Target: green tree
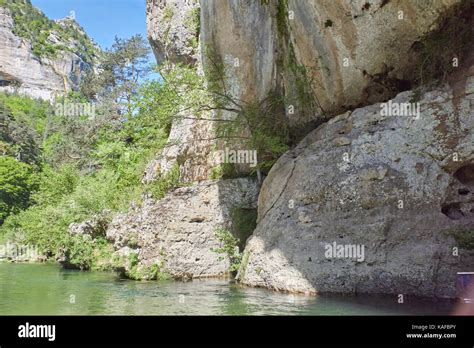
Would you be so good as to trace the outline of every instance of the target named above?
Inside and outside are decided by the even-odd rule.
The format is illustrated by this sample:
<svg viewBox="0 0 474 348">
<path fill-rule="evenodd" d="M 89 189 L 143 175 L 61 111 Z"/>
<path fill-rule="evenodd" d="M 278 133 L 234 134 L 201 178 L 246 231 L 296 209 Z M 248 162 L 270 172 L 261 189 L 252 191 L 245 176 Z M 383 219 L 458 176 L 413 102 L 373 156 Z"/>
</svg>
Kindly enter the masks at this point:
<svg viewBox="0 0 474 348">
<path fill-rule="evenodd" d="M 52 111 L 48 104 L 40 101 L 36 101 L 29 98 L 13 94 L 11 95 L 0 93 L 0 154 L 15 157 L 24 162 L 30 164 L 39 165 L 41 160 L 40 155 L 41 133 L 44 128 L 46 118 Z"/>
<path fill-rule="evenodd" d="M 34 186 L 32 178 L 32 170 L 30 166 L 11 157 L 5 156 L 0 156 L 0 224 L 2 224 L 7 216 L 26 208 L 29 204 L 30 200 L 30 195 Z"/>
<path fill-rule="evenodd" d="M 132 115 L 134 112 L 133 105 L 133 98 L 138 92 L 140 81 L 146 77 L 151 71 L 149 60 L 150 48 L 148 42 L 139 34 L 127 39 L 123 39 L 116 37 L 111 49 L 107 50 L 104 55 L 100 68 L 100 73 L 96 75 L 91 71 L 84 79 L 81 90 L 87 97 L 99 100 L 110 98 L 117 103 L 118 113 Z"/>
</svg>

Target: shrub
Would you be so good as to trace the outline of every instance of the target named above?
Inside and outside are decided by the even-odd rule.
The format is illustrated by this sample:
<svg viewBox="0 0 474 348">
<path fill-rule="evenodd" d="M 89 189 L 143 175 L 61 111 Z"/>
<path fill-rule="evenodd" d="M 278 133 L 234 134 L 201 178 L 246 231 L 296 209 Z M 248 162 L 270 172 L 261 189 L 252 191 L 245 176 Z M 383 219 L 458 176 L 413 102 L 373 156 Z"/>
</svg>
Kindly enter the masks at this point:
<svg viewBox="0 0 474 348">
<path fill-rule="evenodd" d="M 163 177 L 155 181 L 148 186 L 148 190 L 151 194 L 153 198 L 158 199 L 162 199 L 170 190 L 179 186 L 180 184 L 180 169 L 178 164 L 176 163 Z"/>
<path fill-rule="evenodd" d="M 169 275 L 161 270 L 162 266 L 160 265 L 162 264 L 154 263 L 148 266 L 139 265 L 139 258 L 137 253 L 131 253 L 128 257 L 128 265 L 127 269 L 124 274 L 128 279 L 137 280 L 165 280 L 170 279 Z"/>
<path fill-rule="evenodd" d="M 218 260 L 223 260 L 226 255 L 229 259 L 230 263 L 229 271 L 234 274 L 238 271 L 242 260 L 242 255 L 239 249 L 239 239 L 234 237 L 231 232 L 225 229 L 219 228 L 215 231 L 216 238 L 222 243 L 222 247 L 210 249 L 214 252 L 221 255 Z"/>
</svg>

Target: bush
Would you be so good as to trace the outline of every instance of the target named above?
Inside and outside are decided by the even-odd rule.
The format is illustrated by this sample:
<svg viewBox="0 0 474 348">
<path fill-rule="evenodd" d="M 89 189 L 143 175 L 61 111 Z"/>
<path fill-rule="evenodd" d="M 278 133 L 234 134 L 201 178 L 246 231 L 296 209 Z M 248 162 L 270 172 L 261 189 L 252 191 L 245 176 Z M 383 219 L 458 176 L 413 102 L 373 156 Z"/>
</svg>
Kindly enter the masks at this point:
<svg viewBox="0 0 474 348">
<path fill-rule="evenodd" d="M 157 263 L 154 263 L 148 266 L 143 266 L 139 265 L 139 258 L 137 253 L 131 253 L 128 257 L 128 265 L 126 270 L 123 275 L 129 279 L 136 280 L 166 280 L 170 278 L 170 276 L 161 270 L 161 265 Z"/>
<path fill-rule="evenodd" d="M 163 177 L 155 181 L 148 186 L 148 190 L 151 194 L 153 198 L 157 199 L 161 199 L 172 189 L 177 187 L 181 184 L 180 181 L 180 172 L 179 165 L 175 164 Z"/>
<path fill-rule="evenodd" d="M 215 231 L 216 238 L 223 244 L 220 248 L 216 248 L 210 249 L 214 252 L 221 255 L 218 260 L 224 260 L 224 255 L 229 258 L 230 264 L 229 271 L 234 274 L 239 270 L 242 259 L 242 255 L 239 249 L 239 239 L 234 237 L 231 232 L 225 229 L 220 228 Z"/>
<path fill-rule="evenodd" d="M 95 239 L 82 235 L 84 236 L 71 236 L 59 247 L 61 256 L 66 267 L 84 270 L 111 270 L 115 268 L 114 259 L 112 255 L 114 251 L 112 246 L 102 237 Z"/>
</svg>

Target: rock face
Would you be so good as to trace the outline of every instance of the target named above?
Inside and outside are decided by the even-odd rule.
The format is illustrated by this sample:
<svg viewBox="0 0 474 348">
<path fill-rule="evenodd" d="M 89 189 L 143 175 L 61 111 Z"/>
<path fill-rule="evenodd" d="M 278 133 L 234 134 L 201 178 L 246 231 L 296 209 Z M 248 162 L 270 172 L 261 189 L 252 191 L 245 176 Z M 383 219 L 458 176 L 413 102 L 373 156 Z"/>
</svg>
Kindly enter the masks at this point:
<svg viewBox="0 0 474 348">
<path fill-rule="evenodd" d="M 422 60 L 417 49 L 426 37 L 439 29 L 440 23 L 458 10 L 462 0 L 437 1 L 432 4 L 422 0 L 408 0 L 403 2 L 379 0 L 351 1 L 342 0 L 330 1 L 269 0 L 261 1 L 231 0 L 227 1 L 213 0 L 192 1 L 178 0 L 147 0 L 148 37 L 159 63 L 175 64 L 184 63 L 206 71 L 212 70 L 214 61 L 223 63 L 225 86 L 232 98 L 248 105 L 259 102 L 271 96 L 276 97 L 281 103 L 279 111 L 287 120 L 293 141 L 297 142 L 312 129 L 342 112 L 389 99 L 401 91 L 410 89 L 413 81 L 419 78 L 418 70 Z M 169 145 L 148 168 L 144 181 L 153 180 L 162 175 L 177 162 L 181 165 L 183 177 L 188 181 L 208 180 L 211 172 L 210 162 L 212 142 L 204 139 L 213 139 L 214 124 L 203 121 L 188 121 L 173 125 Z M 234 117 L 232 113 L 220 110 L 220 117 L 227 119 Z"/>
<path fill-rule="evenodd" d="M 199 39 L 200 29 L 200 6 L 198 0 L 147 0 L 147 20 L 148 38 L 158 63 L 163 64 L 170 68 L 177 64 L 185 64 L 202 72 L 201 48 Z M 167 145 L 154 161 L 149 164 L 144 176 L 144 182 L 151 182 L 168 172 L 177 162 L 180 166 L 181 179 L 187 182 L 204 181 L 210 179 L 213 140 L 212 142 L 214 125 L 211 121 L 192 119 L 194 115 L 183 115 L 184 119 L 173 123 Z M 208 119 L 212 117 L 210 112 L 204 119 Z"/>
<path fill-rule="evenodd" d="M 108 227 L 110 220 L 110 216 L 111 212 L 108 210 L 104 210 L 101 214 L 97 214 L 91 217 L 91 219 L 84 221 L 80 223 L 72 223 L 69 227 L 69 233 L 72 235 L 85 236 L 89 236 L 93 238 L 104 236 Z"/>
<path fill-rule="evenodd" d="M 179 0 L 163 1 L 148 0 L 148 28 L 150 40 L 159 61 L 167 60 L 168 65 L 183 63 L 208 73 L 215 62 L 223 64 L 223 79 L 231 98 L 247 105 L 254 105 L 271 96 L 279 100 L 277 110 L 287 119 L 294 143 L 301 143 L 277 162 L 266 179 L 260 193 L 258 225 L 246 248 L 238 278 L 245 284 L 295 292 L 388 293 L 454 297 L 455 271 L 468 271 L 473 264 L 472 243 L 474 175 L 472 88 L 472 71 L 448 86 L 420 94 L 420 90 L 409 92 L 414 83 L 420 83 L 428 52 L 430 40 L 449 43 L 457 37 L 456 33 L 446 40 L 437 40 L 437 36 L 446 29 L 446 19 L 472 14 L 472 6 L 463 12 L 466 1 L 454 0 L 427 2 L 421 0 L 397 1 L 375 0 L 358 1 L 242 0 L 201 0 L 199 5 Z M 122 224 L 130 223 L 140 240 L 139 255 L 143 265 L 162 260 L 175 277 L 192 277 L 196 274 L 220 274 L 224 266 L 214 264 L 215 259 L 201 254 L 203 248 L 185 248 L 188 262 L 181 261 L 183 239 L 194 244 L 196 226 L 191 225 L 184 239 L 181 232 L 167 227 L 168 217 L 190 222 L 181 208 L 171 208 L 168 199 L 178 199 L 177 190 L 161 202 L 151 203 L 138 212 L 140 223 L 135 225 L 133 214 L 122 217 Z M 208 156 L 213 143 L 199 141 L 213 136 L 213 126 L 193 120 L 173 125 L 169 147 L 149 166 L 144 181 L 154 180 L 178 162 L 187 181 L 203 181 L 209 173 Z M 397 106 L 421 107 L 419 117 L 384 115 L 379 104 L 392 98 L 388 114 Z M 126 241 L 130 233 L 119 227 L 110 235 L 119 249 L 127 253 L 131 250 Z M 197 196 L 187 211 L 205 206 L 202 190 L 209 184 L 199 184 L 188 192 Z M 192 256 L 196 251 L 206 262 L 210 272 L 198 267 Z M 192 25 L 187 14 L 200 8 L 200 23 Z M 219 212 L 227 202 L 210 191 Z M 152 236 L 150 225 L 157 226 L 166 243 Z M 210 227 L 200 222 L 198 232 L 210 236 Z M 164 210 L 159 220 L 146 212 L 154 209 Z M 343 254 L 328 255 L 329 245 Z M 158 253 L 174 249 L 168 259 Z M 459 53 L 456 49 L 445 50 L 438 47 L 436 55 L 445 51 Z M 200 32 L 198 48 L 195 41 L 196 27 Z M 217 241 L 209 239 L 204 250 Z"/>
<path fill-rule="evenodd" d="M 247 212 L 256 209 L 258 190 L 256 183 L 249 179 L 236 179 L 216 182 L 203 182 L 195 186 L 179 188 L 168 195 L 160 201 L 146 200 L 142 207 L 136 209 L 127 214 L 119 215 L 114 218 L 107 232 L 107 238 L 113 243 L 118 255 L 128 257 L 133 253 L 138 254 L 138 268 L 144 268 L 159 265 L 161 271 L 177 279 L 186 279 L 223 276 L 228 274 L 229 263 L 227 258 L 220 259 L 221 255 L 211 250 L 222 246 L 215 236 L 216 228 L 227 228 L 235 234 L 244 233 L 233 216 L 240 211 Z"/>
<path fill-rule="evenodd" d="M 280 101 L 280 111 L 287 120 L 293 139 L 299 139 L 321 123 L 341 112 L 389 99 L 401 91 L 409 89 L 414 79 L 418 78 L 417 70 L 421 59 L 415 49 L 422 39 L 436 30 L 442 19 L 450 15 L 462 1 L 458 0 L 439 1 L 432 4 L 421 0 L 412 0 L 401 3 L 393 1 L 357 1 L 349 3 L 344 0 L 330 2 L 287 0 L 254 1 L 236 0 L 223 1 L 217 0 L 188 1 L 182 0 L 147 0 L 148 37 L 159 63 L 173 64 L 182 63 L 211 72 L 216 61 L 223 63 L 225 85 L 233 99 L 249 104 L 262 101 L 272 94 Z M 176 161 L 180 162 L 183 174 L 189 181 L 206 180 L 210 173 L 209 158 L 213 143 L 202 139 L 213 139 L 213 124 L 205 121 L 189 121 L 174 126 L 170 139 L 171 146 L 165 150 L 150 167 L 145 176 L 145 181 L 152 180 L 166 172 Z M 232 113 L 220 110 L 221 118 L 233 118 Z"/>
<path fill-rule="evenodd" d="M 156 57 L 158 63 L 175 63 L 179 62 L 187 64 L 195 64 L 199 59 L 198 53 L 199 31 L 199 17 L 200 13 L 198 0 L 147 0 L 147 25 L 148 37 Z"/>
<path fill-rule="evenodd" d="M 426 296 L 455 297 L 456 272 L 471 271 L 474 264 L 473 238 L 474 216 L 474 66 L 467 77 L 453 85 L 423 93 L 419 102 L 419 116 L 384 116 L 384 107 L 403 106 L 417 98 L 412 92 L 403 92 L 387 104 L 377 104 L 342 114 L 312 132 L 294 149 L 282 157 L 272 169 L 264 183 L 259 198 L 258 225 L 245 250 L 244 262 L 239 277 L 244 284 L 280 290 L 313 293 L 324 292 L 405 294 Z M 364 257 L 348 254 L 332 255 L 327 253 L 334 244 L 364 247 Z"/>
<path fill-rule="evenodd" d="M 210 179 L 212 164 L 212 140 L 213 128 L 214 125 L 212 121 L 191 119 L 193 115 L 189 115 L 189 119 L 180 120 L 173 123 L 167 145 L 160 154 L 157 155 L 156 159 L 149 164 L 144 175 L 143 182 L 148 183 L 153 181 L 165 174 L 176 164 L 180 165 L 181 180 L 185 182 L 191 182 L 204 181 Z"/>
<path fill-rule="evenodd" d="M 65 46 L 72 49 L 63 51 L 56 58 L 38 57 L 33 52 L 31 42 L 14 34 L 14 22 L 10 9 L 0 7 L 0 39 L 2 46 L 0 53 L 0 91 L 15 92 L 33 97 L 51 101 L 56 97 L 64 94 L 77 86 L 84 71 L 93 67 L 94 63 L 72 52 L 77 52 L 77 42 L 62 42 Z M 79 30 L 77 24 L 72 20 L 62 20 L 58 24 L 73 27 Z M 53 42 L 58 43 L 59 38 L 52 34 L 49 39 Z"/>
<path fill-rule="evenodd" d="M 275 0 L 261 1 L 229 0 L 201 0 L 201 47 L 210 47 L 213 53 L 225 63 L 228 86 L 235 97 L 247 101 L 262 100 L 271 92 L 276 92 L 285 98 L 288 122 L 297 134 L 306 134 L 308 127 L 319 125 L 328 118 L 344 111 L 386 100 L 403 90 L 407 90 L 415 76 L 414 71 L 419 62 L 412 47 L 426 35 L 437 28 L 437 23 L 461 2 L 456 0 L 430 2 L 415 0 L 401 2 L 377 0 L 355 1 L 348 2 L 344 0 L 326 1 Z"/>
</svg>

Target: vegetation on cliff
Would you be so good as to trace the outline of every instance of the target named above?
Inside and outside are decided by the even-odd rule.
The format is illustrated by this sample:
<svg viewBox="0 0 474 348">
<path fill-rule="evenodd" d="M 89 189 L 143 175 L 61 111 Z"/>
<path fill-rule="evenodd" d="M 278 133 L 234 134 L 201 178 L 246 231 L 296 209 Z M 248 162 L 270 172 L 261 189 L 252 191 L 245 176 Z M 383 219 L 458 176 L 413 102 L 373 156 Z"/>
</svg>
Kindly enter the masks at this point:
<svg viewBox="0 0 474 348">
<path fill-rule="evenodd" d="M 77 54 L 87 62 L 93 62 L 99 53 L 99 49 L 80 26 L 73 20 L 58 22 L 49 19 L 39 10 L 32 5 L 30 0 L 0 0 L 0 7 L 8 8 L 12 15 L 14 22 L 14 33 L 30 42 L 32 46 L 32 52 L 38 57 L 42 57 L 55 58 L 62 51 L 67 50 Z"/>
</svg>

